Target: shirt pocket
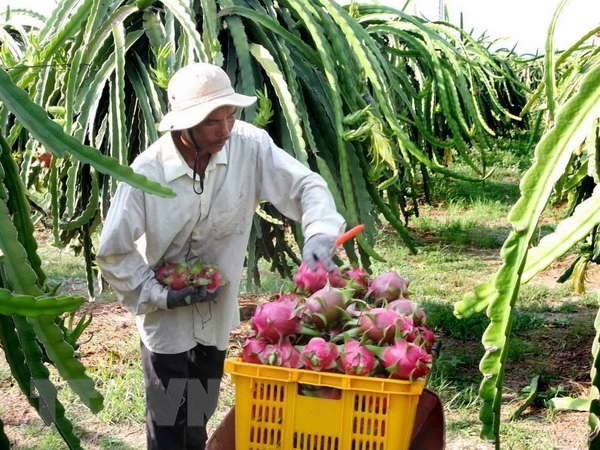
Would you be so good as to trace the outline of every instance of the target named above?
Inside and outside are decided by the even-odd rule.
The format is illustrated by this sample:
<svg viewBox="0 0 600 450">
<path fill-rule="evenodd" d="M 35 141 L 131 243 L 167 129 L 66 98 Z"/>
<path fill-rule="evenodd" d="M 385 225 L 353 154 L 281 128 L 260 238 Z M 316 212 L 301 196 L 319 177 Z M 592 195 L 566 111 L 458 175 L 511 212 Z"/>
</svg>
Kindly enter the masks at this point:
<svg viewBox="0 0 600 450">
<path fill-rule="evenodd" d="M 210 238 L 218 240 L 235 235 L 243 234 L 247 229 L 254 210 L 251 203 L 248 192 L 241 191 L 236 193 L 221 192 L 215 199 L 207 217 L 207 223 L 210 234 Z"/>
</svg>

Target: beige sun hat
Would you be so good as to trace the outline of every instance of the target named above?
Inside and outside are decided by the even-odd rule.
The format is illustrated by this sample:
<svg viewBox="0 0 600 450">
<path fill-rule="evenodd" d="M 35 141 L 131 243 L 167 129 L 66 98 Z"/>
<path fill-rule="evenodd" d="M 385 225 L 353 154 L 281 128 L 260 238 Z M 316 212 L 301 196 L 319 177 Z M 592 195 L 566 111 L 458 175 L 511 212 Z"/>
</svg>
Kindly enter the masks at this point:
<svg viewBox="0 0 600 450">
<path fill-rule="evenodd" d="M 256 102 L 256 97 L 239 94 L 233 90 L 230 79 L 224 70 L 215 65 L 207 63 L 193 63 L 178 70 L 173 76 L 169 82 L 167 90 L 170 107 L 170 111 L 164 116 L 158 127 L 160 131 L 169 131 L 187 129 L 193 127 L 201 122 L 213 111 L 222 106 L 230 105 L 240 107 L 246 107 Z"/>
</svg>

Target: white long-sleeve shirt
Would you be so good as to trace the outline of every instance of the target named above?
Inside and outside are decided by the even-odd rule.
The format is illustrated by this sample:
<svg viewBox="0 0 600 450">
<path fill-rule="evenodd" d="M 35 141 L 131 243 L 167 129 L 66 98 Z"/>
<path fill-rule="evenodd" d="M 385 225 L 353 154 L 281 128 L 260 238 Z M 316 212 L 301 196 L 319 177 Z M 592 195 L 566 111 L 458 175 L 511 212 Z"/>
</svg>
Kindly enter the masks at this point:
<svg viewBox="0 0 600 450">
<path fill-rule="evenodd" d="M 180 353 L 192 348 L 198 343 L 217 346 L 221 350 L 227 348 L 230 330 L 240 324 L 237 300 L 243 264 L 254 212 L 260 201 L 269 201 L 283 214 L 293 220 L 301 221 L 305 239 L 320 232 L 337 237 L 344 229 L 344 219 L 337 213 L 333 199 L 324 180 L 274 144 L 266 132 L 238 119 L 233 127 L 230 138 L 221 151 L 211 156 L 204 178 L 204 190 L 200 196 L 193 191 L 193 173 L 176 148 L 170 133 L 164 135 L 136 158 L 132 165 L 133 170 L 172 189 L 177 195 L 171 198 L 162 198 L 121 183 L 116 190 L 101 234 L 97 260 L 103 276 L 113 288 L 119 300 L 135 315 L 140 336 L 145 346 L 155 353 Z M 166 304 L 167 289 L 155 280 L 153 270 L 167 260 L 177 262 L 197 258 L 204 263 L 217 265 L 228 283 L 220 292 L 215 302 L 206 302 L 168 310 Z"/>
</svg>

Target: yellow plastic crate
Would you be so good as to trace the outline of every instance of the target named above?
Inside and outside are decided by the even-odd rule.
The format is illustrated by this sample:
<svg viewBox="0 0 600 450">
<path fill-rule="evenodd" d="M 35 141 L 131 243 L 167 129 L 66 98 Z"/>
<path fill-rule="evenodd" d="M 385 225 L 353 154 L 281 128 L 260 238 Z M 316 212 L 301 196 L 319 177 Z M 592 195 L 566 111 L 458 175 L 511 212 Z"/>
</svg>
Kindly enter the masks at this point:
<svg viewBox="0 0 600 450">
<path fill-rule="evenodd" d="M 237 450 L 258 450 L 271 449 L 294 450 L 404 450 L 409 448 L 410 440 L 419 398 L 424 387 L 424 380 L 409 381 L 367 377 L 294 369 L 247 363 L 237 359 L 226 359 L 225 371 L 231 374 L 236 387 L 236 399 L 235 416 Z M 328 387 L 329 396 L 338 398 L 323 398 L 306 395 L 314 391 L 315 387 Z"/>
</svg>

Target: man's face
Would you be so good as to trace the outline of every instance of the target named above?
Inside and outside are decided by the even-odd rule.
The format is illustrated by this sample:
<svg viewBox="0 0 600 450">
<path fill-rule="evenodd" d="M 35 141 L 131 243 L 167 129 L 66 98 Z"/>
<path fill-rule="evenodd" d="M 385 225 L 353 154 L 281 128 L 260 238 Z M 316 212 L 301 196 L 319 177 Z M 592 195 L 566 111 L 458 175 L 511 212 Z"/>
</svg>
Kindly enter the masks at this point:
<svg viewBox="0 0 600 450">
<path fill-rule="evenodd" d="M 236 106 L 224 106 L 218 108 L 208 115 L 204 121 L 189 130 L 193 136 L 195 142 L 199 145 L 202 150 L 212 154 L 219 152 L 224 146 L 229 137 L 235 122 L 235 118 Z"/>
</svg>

